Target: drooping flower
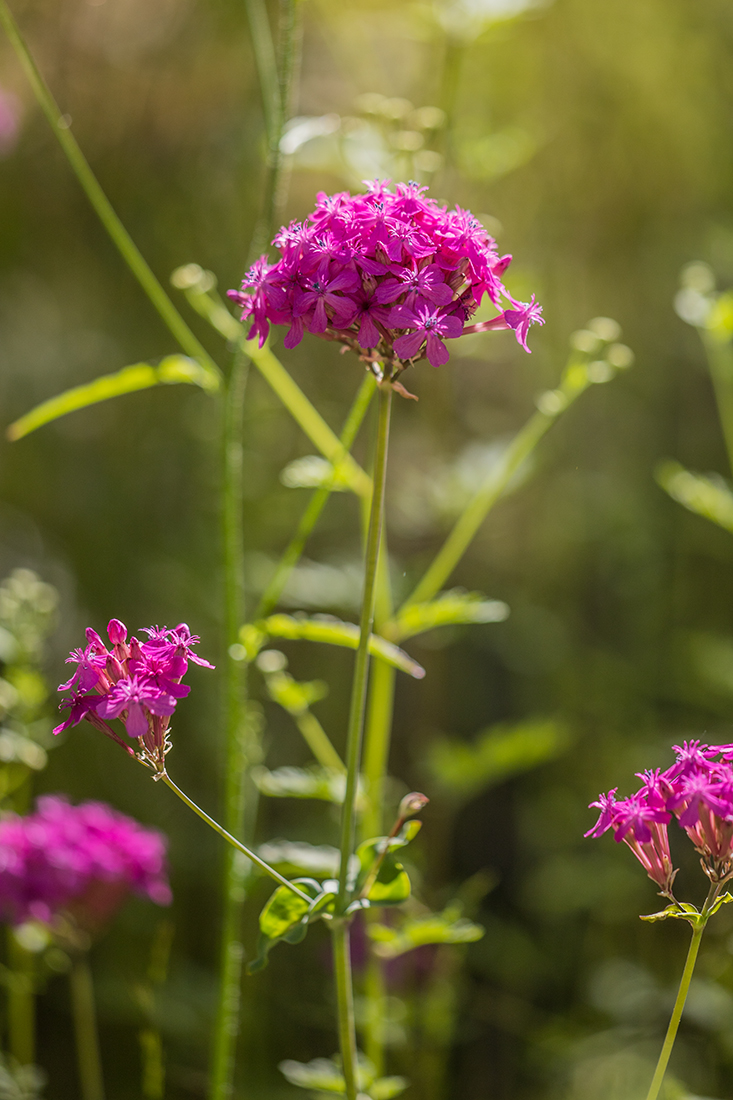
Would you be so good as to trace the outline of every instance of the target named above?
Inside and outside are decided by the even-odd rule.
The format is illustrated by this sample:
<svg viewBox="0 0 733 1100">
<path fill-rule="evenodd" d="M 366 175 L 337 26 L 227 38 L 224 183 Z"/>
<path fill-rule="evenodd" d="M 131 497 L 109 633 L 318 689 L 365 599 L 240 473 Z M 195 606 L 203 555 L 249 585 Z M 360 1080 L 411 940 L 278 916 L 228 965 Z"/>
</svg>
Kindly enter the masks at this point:
<svg viewBox="0 0 733 1100">
<path fill-rule="evenodd" d="M 316 207 L 305 223 L 292 223 L 278 232 L 273 242 L 282 255 L 272 265 L 264 254 L 245 275 L 241 290 L 228 293 L 242 308 L 242 320 L 252 321 L 248 336 L 264 344 L 271 324 L 288 324 L 284 345 L 293 349 L 307 331 L 350 347 L 379 374 L 379 364 L 389 364 L 389 372 L 394 378 L 410 363 L 425 357 L 436 367 L 450 358 L 444 339 L 456 339 L 464 332 L 511 328 L 526 351 L 529 325 L 542 322 L 541 309 L 533 297 L 529 304 L 516 301 L 506 290 L 500 278 L 512 257 L 498 255 L 495 244 L 480 222 L 467 210 L 450 211 L 425 195 L 427 189 L 414 183 L 398 184 L 394 192 L 381 181 L 372 181 L 366 194 L 318 194 Z M 473 326 L 466 325 L 486 295 L 497 311 L 497 317 Z M 389 316 L 380 307 L 394 306 Z"/>
<path fill-rule="evenodd" d="M 155 771 L 158 777 L 165 772 L 165 755 L 170 746 L 168 738 L 169 721 L 179 699 L 188 695 L 190 688 L 180 683 L 191 661 L 208 668 L 215 667 L 192 650 L 199 641 L 184 622 L 173 628 L 152 627 L 144 629 L 149 638 L 141 644 L 134 636 L 128 640 L 128 629 L 118 619 L 112 619 L 107 628 L 112 648 L 110 652 L 98 634 L 91 628 L 86 629 L 88 644 L 85 650 L 74 650 L 68 660 L 78 663 L 76 674 L 58 689 L 71 690 L 72 694 L 59 705 L 61 709 L 70 708 L 70 715 L 53 732 L 59 733 L 85 719 Z M 127 735 L 137 742 L 137 753 L 118 734 L 110 724 L 115 718 L 123 721 Z"/>
<path fill-rule="evenodd" d="M 162 835 L 141 825 L 101 802 L 88 802 L 73 806 L 62 796 L 45 796 L 38 799 L 36 811 L 25 817 L 8 817 L 0 822 L 0 920 L 13 924 L 35 919 L 51 925 L 63 913 L 73 916 L 74 922 L 91 931 L 107 920 L 131 891 L 146 896 L 161 906 L 171 902 L 165 859 L 166 841 Z"/>
<path fill-rule="evenodd" d="M 649 874 L 662 888 L 661 892 L 671 896 L 671 886 L 676 872 L 672 871 L 666 827 L 673 814 L 698 851 L 704 871 L 712 883 L 721 883 L 733 877 L 733 767 L 730 762 L 731 746 L 709 746 L 698 741 L 691 741 L 675 747 L 676 761 L 665 771 L 655 770 L 642 773 L 643 785 L 637 793 L 624 800 L 615 800 L 615 789 L 590 805 L 601 810 L 598 823 L 584 835 L 597 837 L 611 827 L 617 841 L 624 840 L 632 849 Z"/>
</svg>

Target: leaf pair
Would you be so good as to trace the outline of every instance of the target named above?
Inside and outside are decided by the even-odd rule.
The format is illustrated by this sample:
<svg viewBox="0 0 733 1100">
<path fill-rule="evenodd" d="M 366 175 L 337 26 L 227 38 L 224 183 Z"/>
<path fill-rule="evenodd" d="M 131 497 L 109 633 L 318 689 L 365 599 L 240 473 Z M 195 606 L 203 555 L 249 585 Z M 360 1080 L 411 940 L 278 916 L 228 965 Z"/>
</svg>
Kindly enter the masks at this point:
<svg viewBox="0 0 733 1100">
<path fill-rule="evenodd" d="M 704 927 L 710 917 L 717 913 L 722 906 L 733 901 L 733 895 L 726 892 L 719 897 L 707 911 L 700 912 L 694 905 L 684 902 L 676 902 L 668 906 L 663 910 L 655 913 L 639 916 L 643 920 L 649 922 L 656 922 L 668 919 L 679 919 L 688 921 L 693 929 Z"/>
<path fill-rule="evenodd" d="M 303 1063 L 288 1059 L 279 1064 L 279 1068 L 289 1083 L 296 1086 L 312 1090 L 318 1096 L 344 1095 L 346 1090 L 344 1077 L 340 1064 L 334 1059 L 317 1058 L 308 1063 Z M 360 1096 L 367 1097 L 371 1100 L 392 1100 L 403 1092 L 409 1084 L 405 1078 L 396 1076 L 378 1078 L 372 1063 L 360 1055 L 357 1068 L 357 1085 Z"/>
</svg>

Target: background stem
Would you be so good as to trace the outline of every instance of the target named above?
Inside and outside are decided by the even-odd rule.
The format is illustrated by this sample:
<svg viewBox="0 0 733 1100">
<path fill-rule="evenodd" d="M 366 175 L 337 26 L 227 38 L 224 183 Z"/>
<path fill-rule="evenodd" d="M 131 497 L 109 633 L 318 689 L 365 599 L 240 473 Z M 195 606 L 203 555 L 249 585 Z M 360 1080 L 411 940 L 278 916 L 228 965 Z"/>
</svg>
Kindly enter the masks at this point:
<svg viewBox="0 0 733 1100">
<path fill-rule="evenodd" d="M 228 831 L 236 836 L 243 831 L 246 775 L 247 771 L 245 697 L 247 664 L 233 659 L 228 650 L 237 642 L 239 628 L 244 618 L 244 571 L 242 537 L 243 483 L 243 450 L 242 431 L 244 399 L 249 362 L 241 353 L 236 356 L 224 393 L 222 444 L 222 521 L 225 671 L 224 722 L 226 742 L 226 778 L 224 818 Z M 220 979 L 211 1068 L 211 1095 L 214 1100 L 225 1100 L 232 1095 L 240 1007 L 243 954 L 240 931 L 247 865 L 239 852 L 227 848 L 223 890 L 223 918 L 220 949 Z"/>
<path fill-rule="evenodd" d="M 104 1100 L 104 1089 L 101 1057 L 97 1027 L 95 1002 L 92 973 L 86 953 L 77 953 L 73 959 L 69 977 L 72 1009 L 82 1100 Z"/>
<path fill-rule="evenodd" d="M 34 956 L 19 944 L 12 927 L 7 928 L 8 945 L 8 955 L 11 973 L 8 989 L 9 1045 L 11 1055 L 23 1066 L 35 1063 L 35 1010 L 34 987 Z"/>
</svg>

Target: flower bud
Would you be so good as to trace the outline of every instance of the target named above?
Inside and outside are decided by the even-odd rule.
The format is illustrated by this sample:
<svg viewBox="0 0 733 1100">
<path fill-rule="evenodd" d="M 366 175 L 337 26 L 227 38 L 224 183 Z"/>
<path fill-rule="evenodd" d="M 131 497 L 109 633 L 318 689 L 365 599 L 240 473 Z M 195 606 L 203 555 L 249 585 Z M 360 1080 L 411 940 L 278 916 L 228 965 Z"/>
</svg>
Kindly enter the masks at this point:
<svg viewBox="0 0 733 1100">
<path fill-rule="evenodd" d="M 429 798 L 425 795 L 419 792 L 411 792 L 404 797 L 400 803 L 398 815 L 401 821 L 420 812 L 429 803 Z"/>
<path fill-rule="evenodd" d="M 116 619 L 111 619 L 108 625 L 107 631 L 112 645 L 124 644 L 127 638 L 127 629 L 121 621 Z"/>
</svg>

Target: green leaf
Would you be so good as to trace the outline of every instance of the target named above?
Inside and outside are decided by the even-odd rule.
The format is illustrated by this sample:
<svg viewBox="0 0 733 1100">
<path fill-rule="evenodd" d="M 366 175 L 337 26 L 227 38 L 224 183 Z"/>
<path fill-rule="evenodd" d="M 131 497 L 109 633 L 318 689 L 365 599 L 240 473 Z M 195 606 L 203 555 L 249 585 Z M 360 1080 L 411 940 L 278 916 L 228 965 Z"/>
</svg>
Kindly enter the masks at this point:
<svg viewBox="0 0 733 1100">
<path fill-rule="evenodd" d="M 655 476 L 658 483 L 672 498 L 689 510 L 711 521 L 728 531 L 733 533 L 733 493 L 727 483 L 718 475 L 699 475 L 687 470 L 678 463 L 670 460 L 660 464 L 655 471 Z"/>
<path fill-rule="evenodd" d="M 312 798 L 339 804 L 343 804 L 346 782 L 345 773 L 319 767 L 301 768 L 285 766 L 272 771 L 263 766 L 252 769 L 252 779 L 261 793 L 270 797 Z"/>
<path fill-rule="evenodd" d="M 359 640 L 359 627 L 355 624 L 342 621 L 330 616 L 316 616 L 312 617 L 277 614 L 255 624 L 245 624 L 240 631 L 240 640 L 250 660 L 257 651 L 255 647 L 264 645 L 268 636 L 297 640 L 304 640 L 357 649 Z M 372 656 L 376 656 L 418 680 L 425 676 L 425 670 L 412 658 L 400 648 L 380 636 L 372 634 L 369 641 L 369 651 Z"/>
<path fill-rule="evenodd" d="M 252 974 L 266 967 L 268 952 L 282 940 L 294 944 L 302 941 L 306 933 L 311 905 L 287 887 L 281 885 L 271 896 L 259 916 L 260 935 L 258 939 L 258 956 L 248 964 L 247 971 Z M 320 883 L 310 878 L 300 878 L 292 881 L 314 900 L 320 897 L 322 893 Z"/>
<path fill-rule="evenodd" d="M 325 682 L 320 680 L 309 682 L 298 682 L 288 673 L 284 671 L 270 672 L 265 677 L 266 686 L 271 699 L 293 715 L 302 715 L 310 706 L 326 697 L 328 693 L 328 688 Z"/>
<path fill-rule="evenodd" d="M 345 1095 L 345 1083 L 340 1063 L 333 1059 L 317 1058 L 308 1063 L 303 1063 L 289 1059 L 280 1063 L 278 1067 L 290 1084 L 313 1091 L 318 1095 Z M 372 1064 L 363 1055 L 359 1055 L 357 1070 L 357 1084 L 360 1096 L 375 1100 L 389 1100 L 400 1095 L 408 1087 L 408 1082 L 405 1078 L 396 1076 L 377 1078 Z"/>
<path fill-rule="evenodd" d="M 277 839 L 260 845 L 257 852 L 263 860 L 287 877 L 293 875 L 306 873 L 316 877 L 332 878 L 338 875 L 340 860 L 340 854 L 338 849 L 329 845 L 312 845 L 306 842 L 281 840 Z"/>
<path fill-rule="evenodd" d="M 72 388 L 42 403 L 9 426 L 6 433 L 10 440 L 17 440 L 49 422 L 69 413 L 115 397 L 145 389 L 161 384 L 187 383 L 199 386 L 209 392 L 215 391 L 219 386 L 218 375 L 198 362 L 182 355 L 173 355 L 166 358 L 156 367 L 143 362 L 126 367 L 115 373 L 99 377 L 90 383 Z"/>
<path fill-rule="evenodd" d="M 640 915 L 640 919 L 649 922 L 656 922 L 672 918 L 686 920 L 694 927 L 699 922 L 700 914 L 698 910 L 691 904 L 682 902 L 669 905 L 664 910 L 650 914 Z"/>
<path fill-rule="evenodd" d="M 513 725 L 499 724 L 480 732 L 472 745 L 446 738 L 438 738 L 428 747 L 427 760 L 430 770 L 436 781 L 449 793 L 458 797 L 467 798 L 484 789 L 546 762 L 564 751 L 570 741 L 566 725 L 554 719 L 537 718 Z"/>
<path fill-rule="evenodd" d="M 508 606 L 500 600 L 487 600 L 479 593 L 471 593 L 458 588 L 440 594 L 430 602 L 407 605 L 398 615 L 395 620 L 385 628 L 385 633 L 396 642 L 444 625 L 497 622 L 504 621 L 510 612 Z"/>
<path fill-rule="evenodd" d="M 331 491 L 345 491 L 350 487 L 342 467 L 339 474 L 335 472 L 332 464 L 323 457 L 314 455 L 306 455 L 292 461 L 281 471 L 280 480 L 288 488 L 318 488 L 324 486 L 328 487 Z"/>
<path fill-rule="evenodd" d="M 405 824 L 399 835 L 395 837 L 380 837 L 369 839 L 360 844 L 356 852 L 360 867 L 356 885 L 356 894 L 360 894 L 369 880 L 375 866 L 379 861 L 379 870 L 366 895 L 369 906 L 396 905 L 405 901 L 411 895 L 411 885 L 409 877 L 403 866 L 392 854 L 395 850 L 405 846 L 416 836 L 422 823 L 413 819 Z"/>
<path fill-rule="evenodd" d="M 722 906 L 733 901 L 733 895 L 726 892 L 717 899 L 709 911 L 710 915 L 717 913 Z"/>
<path fill-rule="evenodd" d="M 384 958 L 393 958 L 419 947 L 429 944 L 463 944 L 477 941 L 485 934 L 483 927 L 462 916 L 460 906 L 454 905 L 446 908 L 442 913 L 433 913 L 423 916 L 406 918 L 398 928 L 390 925 L 372 924 L 367 926 L 368 934 L 374 942 L 375 953 Z"/>
</svg>

